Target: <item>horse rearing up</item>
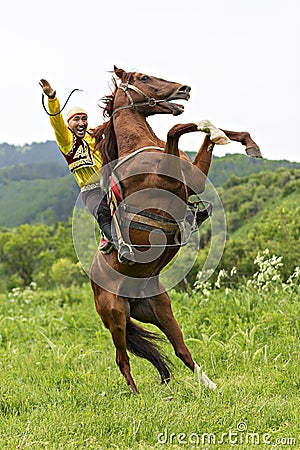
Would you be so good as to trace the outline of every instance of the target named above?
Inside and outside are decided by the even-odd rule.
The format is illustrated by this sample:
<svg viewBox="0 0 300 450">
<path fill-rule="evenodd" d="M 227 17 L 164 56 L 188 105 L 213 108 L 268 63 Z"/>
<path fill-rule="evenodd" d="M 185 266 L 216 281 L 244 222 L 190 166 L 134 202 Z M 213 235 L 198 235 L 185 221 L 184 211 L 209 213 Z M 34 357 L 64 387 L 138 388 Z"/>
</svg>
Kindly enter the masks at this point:
<svg viewBox="0 0 300 450">
<path fill-rule="evenodd" d="M 185 238 L 184 226 L 189 195 L 203 193 L 212 157 L 212 149 L 216 143 L 225 143 L 234 140 L 245 145 L 247 154 L 260 157 L 260 150 L 247 132 L 235 132 L 217 129 L 208 121 L 176 125 L 169 131 L 166 143 L 158 138 L 146 120 L 147 116 L 158 114 L 172 114 L 176 116 L 183 112 L 183 106 L 173 102 L 178 99 L 189 100 L 190 87 L 140 73 L 124 71 L 115 67 L 113 72 L 120 80 L 119 84 L 115 81 L 114 92 L 105 98 L 104 116 L 110 119 L 94 130 L 94 135 L 103 157 L 104 180 L 117 180 L 123 198 L 117 199 L 114 189 L 110 190 L 111 209 L 114 214 L 114 231 L 116 248 L 110 254 L 96 253 L 90 274 L 96 309 L 104 324 L 110 331 L 116 350 L 116 362 L 133 392 L 139 392 L 131 374 L 127 350 L 150 361 L 158 370 L 163 382 L 169 380 L 170 372 L 167 359 L 157 346 L 158 336 L 146 330 L 131 319 L 154 324 L 165 334 L 173 346 L 176 354 L 193 372 L 197 366 L 184 342 L 182 333 L 172 311 L 169 297 L 159 280 L 159 272 L 174 258 Z M 206 133 L 203 143 L 193 162 L 177 147 L 181 135 L 194 131 L 202 131 Z M 128 245 L 132 254 L 132 260 L 121 262 L 118 256 L 118 247 Z M 202 372 L 202 381 L 213 390 L 216 385 Z"/>
</svg>

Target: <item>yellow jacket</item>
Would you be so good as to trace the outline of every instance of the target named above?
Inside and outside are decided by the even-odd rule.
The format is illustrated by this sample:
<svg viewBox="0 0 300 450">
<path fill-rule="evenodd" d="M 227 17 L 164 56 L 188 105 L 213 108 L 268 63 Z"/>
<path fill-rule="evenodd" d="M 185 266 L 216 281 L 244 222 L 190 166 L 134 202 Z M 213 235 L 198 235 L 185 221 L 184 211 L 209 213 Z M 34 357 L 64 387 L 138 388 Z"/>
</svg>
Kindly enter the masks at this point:
<svg viewBox="0 0 300 450">
<path fill-rule="evenodd" d="M 75 179 L 80 188 L 92 184 L 99 184 L 100 176 L 100 170 L 102 166 L 102 159 L 99 151 L 94 152 L 95 145 L 95 141 L 88 130 L 85 135 L 84 139 L 78 138 L 67 126 L 61 113 L 56 116 L 50 116 L 50 120 L 51 124 L 54 129 L 57 144 L 63 155 L 64 156 Z M 59 101 L 56 97 L 52 99 L 48 97 L 48 105 L 50 113 L 53 114 L 60 110 L 60 105 Z"/>
</svg>

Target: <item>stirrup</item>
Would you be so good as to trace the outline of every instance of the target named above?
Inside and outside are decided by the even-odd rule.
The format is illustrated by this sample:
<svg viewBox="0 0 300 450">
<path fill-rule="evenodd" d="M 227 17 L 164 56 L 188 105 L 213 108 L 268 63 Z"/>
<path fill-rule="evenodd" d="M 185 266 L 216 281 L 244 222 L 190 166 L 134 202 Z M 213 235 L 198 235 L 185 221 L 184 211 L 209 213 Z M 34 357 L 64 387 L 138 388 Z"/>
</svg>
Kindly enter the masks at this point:
<svg viewBox="0 0 300 450">
<path fill-rule="evenodd" d="M 134 253 L 131 246 L 129 244 L 123 243 L 119 246 L 118 253 L 118 261 L 121 263 L 126 263 L 130 265 L 131 265 L 135 264 L 134 255 Z"/>
</svg>

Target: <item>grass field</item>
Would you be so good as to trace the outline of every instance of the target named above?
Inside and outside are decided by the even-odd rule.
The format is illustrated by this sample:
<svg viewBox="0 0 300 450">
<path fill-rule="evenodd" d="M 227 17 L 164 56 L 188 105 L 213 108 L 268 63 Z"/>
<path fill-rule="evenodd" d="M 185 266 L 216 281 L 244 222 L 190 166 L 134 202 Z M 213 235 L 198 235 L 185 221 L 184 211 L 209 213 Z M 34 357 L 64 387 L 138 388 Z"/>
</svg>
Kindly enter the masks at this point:
<svg viewBox="0 0 300 450">
<path fill-rule="evenodd" d="M 95 311 L 90 287 L 57 289 L 52 291 L 41 291 L 35 287 L 0 295 L 0 449 L 94 449 L 191 449 L 300 448 L 299 405 L 300 310 L 299 289 L 295 281 L 285 286 L 275 278 L 273 283 L 263 283 L 257 278 L 252 284 L 246 283 L 233 291 L 223 286 L 218 289 L 202 285 L 197 292 L 183 293 L 171 292 L 173 308 L 195 360 L 217 384 L 216 392 L 207 391 L 194 376 L 174 355 L 170 343 L 163 344 L 165 351 L 174 364 L 171 382 L 167 385 L 160 385 L 158 373 L 147 361 L 131 357 L 132 372 L 141 395 L 131 394 L 114 361 L 114 349 L 109 332 L 105 330 Z"/>
</svg>

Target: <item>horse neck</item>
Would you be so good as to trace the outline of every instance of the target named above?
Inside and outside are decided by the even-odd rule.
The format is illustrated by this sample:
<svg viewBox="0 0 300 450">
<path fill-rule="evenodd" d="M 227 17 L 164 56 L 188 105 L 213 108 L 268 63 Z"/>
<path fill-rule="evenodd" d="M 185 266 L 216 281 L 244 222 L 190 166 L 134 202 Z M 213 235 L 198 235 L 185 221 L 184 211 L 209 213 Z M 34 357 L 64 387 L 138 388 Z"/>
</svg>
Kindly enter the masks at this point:
<svg viewBox="0 0 300 450">
<path fill-rule="evenodd" d="M 119 112 L 114 118 L 114 127 L 117 143 L 119 157 L 125 156 L 143 147 L 154 146 L 163 147 L 164 143 L 157 137 L 150 126 L 147 122 L 145 117 L 134 110 L 125 109 Z"/>
</svg>

